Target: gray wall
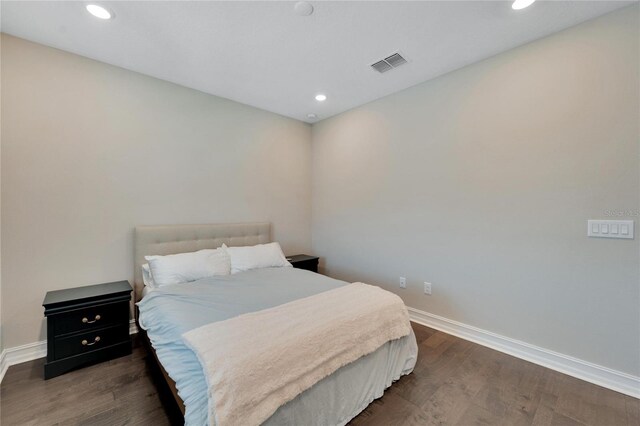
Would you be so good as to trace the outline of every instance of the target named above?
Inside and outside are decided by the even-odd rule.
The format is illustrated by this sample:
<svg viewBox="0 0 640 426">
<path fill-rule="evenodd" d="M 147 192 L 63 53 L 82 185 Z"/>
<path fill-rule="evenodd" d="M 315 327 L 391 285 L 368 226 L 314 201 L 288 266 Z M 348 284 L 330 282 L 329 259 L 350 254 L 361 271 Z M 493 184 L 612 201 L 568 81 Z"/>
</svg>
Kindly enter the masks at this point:
<svg viewBox="0 0 640 426">
<path fill-rule="evenodd" d="M 314 252 L 325 259 L 324 271 L 339 278 L 372 282 L 399 294 L 409 306 L 631 374 L 640 374 L 639 236 L 634 240 L 589 239 L 586 235 L 586 219 L 606 217 L 606 210 L 638 210 L 640 206 L 638 7 L 634 6 L 567 30 L 363 106 L 314 125 L 312 148 L 312 230 Z M 422 295 L 422 281 L 433 282 L 433 296 Z M 407 290 L 398 289 L 398 276 L 408 277 Z"/>
<path fill-rule="evenodd" d="M 93 284 L 112 280 L 133 279 L 133 227 L 142 224 L 271 221 L 274 237 L 290 253 L 310 250 L 310 126 L 297 121 L 2 34 L 2 155 L 1 159 L 2 293 L 3 340 L 7 348 L 44 339 L 45 333 L 41 303 L 47 290 Z"/>
</svg>

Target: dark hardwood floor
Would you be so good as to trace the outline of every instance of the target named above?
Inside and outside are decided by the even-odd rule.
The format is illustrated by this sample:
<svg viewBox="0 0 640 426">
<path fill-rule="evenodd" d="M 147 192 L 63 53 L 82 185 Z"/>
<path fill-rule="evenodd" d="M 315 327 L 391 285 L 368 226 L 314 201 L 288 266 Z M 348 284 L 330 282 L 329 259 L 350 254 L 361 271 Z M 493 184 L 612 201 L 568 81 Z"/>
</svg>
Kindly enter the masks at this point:
<svg viewBox="0 0 640 426">
<path fill-rule="evenodd" d="M 419 359 L 414 372 L 396 383 L 350 423 L 354 426 L 429 425 L 583 425 L 607 426 L 640 425 L 640 400 L 629 397 L 425 327 L 413 324 L 419 344 Z M 179 413 L 153 364 L 148 361 L 144 346 L 135 340 L 135 349 L 132 355 L 69 373 L 47 381 L 42 380 L 43 359 L 10 367 L 0 387 L 0 422 L 1 426 L 24 425 L 167 425 L 181 422 Z"/>
</svg>

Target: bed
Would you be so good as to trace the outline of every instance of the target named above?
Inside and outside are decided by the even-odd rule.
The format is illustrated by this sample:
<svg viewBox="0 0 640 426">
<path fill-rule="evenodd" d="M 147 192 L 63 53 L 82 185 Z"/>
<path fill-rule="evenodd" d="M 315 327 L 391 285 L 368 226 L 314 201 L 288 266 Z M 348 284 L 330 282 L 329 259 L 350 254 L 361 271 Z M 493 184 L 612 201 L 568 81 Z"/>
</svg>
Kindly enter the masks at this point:
<svg viewBox="0 0 640 426">
<path fill-rule="evenodd" d="M 182 339 L 183 334 L 207 324 L 230 319 L 244 314 L 266 310 L 314 295 L 343 287 L 347 283 L 308 271 L 291 268 L 263 268 L 226 276 L 211 277 L 189 283 L 172 285 L 148 292 L 144 291 L 141 269 L 145 255 L 166 255 L 220 247 L 223 243 L 229 246 L 247 246 L 271 242 L 270 223 L 249 223 L 245 224 L 230 224 L 151 226 L 138 227 L 135 231 L 135 288 L 138 324 L 181 410 L 187 425 L 216 424 L 208 409 L 207 379 L 198 356 Z M 417 346 L 413 332 L 406 336 L 387 342 L 374 351 L 339 369 L 316 383 L 276 410 L 263 424 L 268 425 L 344 425 L 384 392 L 399 377 L 412 371 L 417 357 Z"/>
</svg>

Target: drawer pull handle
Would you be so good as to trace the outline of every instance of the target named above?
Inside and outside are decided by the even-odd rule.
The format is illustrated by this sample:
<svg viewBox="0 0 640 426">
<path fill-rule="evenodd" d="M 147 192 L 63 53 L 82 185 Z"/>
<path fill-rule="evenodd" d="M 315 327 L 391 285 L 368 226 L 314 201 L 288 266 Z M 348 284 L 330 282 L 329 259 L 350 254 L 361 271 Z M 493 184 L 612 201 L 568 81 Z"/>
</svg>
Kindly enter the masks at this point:
<svg viewBox="0 0 640 426">
<path fill-rule="evenodd" d="M 96 336 L 93 342 L 91 343 L 90 343 L 86 340 L 82 340 L 82 342 L 81 342 L 83 346 L 91 346 L 95 344 L 101 340 L 100 336 Z"/>
<path fill-rule="evenodd" d="M 87 317 L 83 317 L 82 320 L 83 323 L 88 324 L 94 323 L 99 320 L 101 319 L 101 317 L 100 315 L 96 315 L 94 320 L 90 321 L 89 321 Z"/>
</svg>

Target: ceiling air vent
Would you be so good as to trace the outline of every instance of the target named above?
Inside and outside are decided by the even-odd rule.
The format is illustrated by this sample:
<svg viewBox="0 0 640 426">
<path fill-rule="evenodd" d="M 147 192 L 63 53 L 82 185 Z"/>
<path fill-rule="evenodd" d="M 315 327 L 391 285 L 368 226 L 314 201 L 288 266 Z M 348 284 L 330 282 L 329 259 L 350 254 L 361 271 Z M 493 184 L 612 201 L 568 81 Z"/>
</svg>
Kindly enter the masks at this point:
<svg viewBox="0 0 640 426">
<path fill-rule="evenodd" d="M 393 67 L 397 67 L 407 62 L 400 54 L 396 53 L 384 59 L 388 63 Z"/>
<path fill-rule="evenodd" d="M 403 64 L 407 63 L 407 60 L 398 53 L 396 53 L 383 59 L 371 65 L 371 67 L 380 73 L 386 72 Z"/>
<path fill-rule="evenodd" d="M 392 66 L 384 60 L 381 60 L 371 65 L 375 70 L 381 73 L 383 73 L 387 71 L 392 69 Z"/>
</svg>

